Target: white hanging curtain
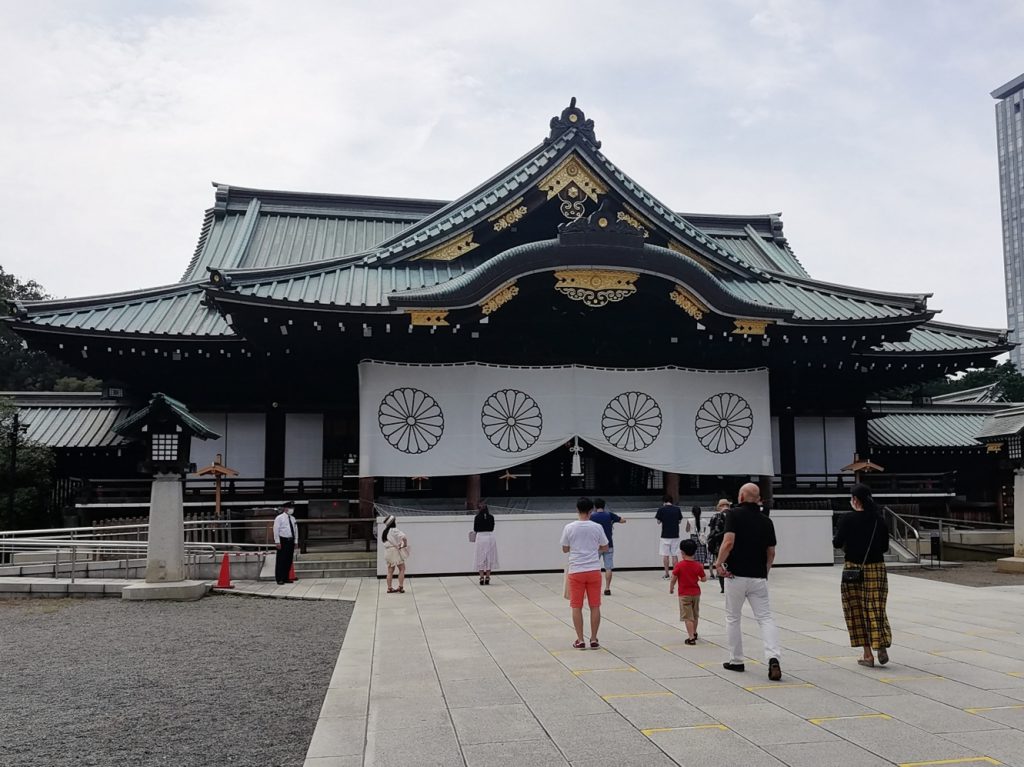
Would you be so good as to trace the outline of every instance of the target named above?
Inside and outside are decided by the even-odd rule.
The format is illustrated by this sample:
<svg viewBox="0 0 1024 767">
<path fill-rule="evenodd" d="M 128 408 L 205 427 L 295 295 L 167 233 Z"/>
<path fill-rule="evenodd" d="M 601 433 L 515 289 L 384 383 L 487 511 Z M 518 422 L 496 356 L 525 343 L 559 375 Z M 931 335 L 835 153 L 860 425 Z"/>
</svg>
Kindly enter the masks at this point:
<svg viewBox="0 0 1024 767">
<path fill-rule="evenodd" d="M 640 466 L 685 474 L 773 474 L 768 370 L 702 371 L 677 368 L 613 369 L 581 366 L 517 367 L 469 363 L 419 365 L 370 361 L 360 364 L 360 476 L 450 476 L 498 471 L 533 460 L 579 437 L 603 451 Z"/>
</svg>

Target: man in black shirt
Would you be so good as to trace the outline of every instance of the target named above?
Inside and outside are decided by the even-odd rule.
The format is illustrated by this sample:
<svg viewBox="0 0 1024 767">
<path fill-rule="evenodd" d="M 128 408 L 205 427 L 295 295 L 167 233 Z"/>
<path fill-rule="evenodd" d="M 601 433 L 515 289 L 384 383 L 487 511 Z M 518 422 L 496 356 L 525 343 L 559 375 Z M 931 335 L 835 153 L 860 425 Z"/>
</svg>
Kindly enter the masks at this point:
<svg viewBox="0 0 1024 767">
<path fill-rule="evenodd" d="M 669 579 L 672 570 L 678 560 L 680 537 L 680 526 L 683 516 L 680 508 L 674 505 L 672 496 L 666 495 L 663 499 L 663 505 L 656 513 L 656 518 L 661 527 L 659 549 L 659 553 L 662 557 L 665 572 L 662 579 Z"/>
<path fill-rule="evenodd" d="M 776 538 L 773 523 L 760 509 L 760 492 L 757 484 L 749 483 L 740 488 L 738 505 L 726 512 L 725 533 L 715 564 L 718 574 L 725 577 L 727 639 L 731 654 L 731 659 L 723 664 L 724 669 L 741 672 L 745 670 L 742 642 L 741 612 L 744 601 L 749 602 L 755 618 L 759 624 L 770 681 L 781 680 L 780 649 L 777 628 L 770 607 L 767 577 L 775 557 Z"/>
</svg>

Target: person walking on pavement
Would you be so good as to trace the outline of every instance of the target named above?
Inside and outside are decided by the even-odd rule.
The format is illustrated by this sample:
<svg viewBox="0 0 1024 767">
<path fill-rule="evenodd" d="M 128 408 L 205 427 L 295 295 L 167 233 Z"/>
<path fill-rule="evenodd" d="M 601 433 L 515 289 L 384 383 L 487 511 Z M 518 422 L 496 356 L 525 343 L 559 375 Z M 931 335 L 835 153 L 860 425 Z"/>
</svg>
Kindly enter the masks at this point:
<svg viewBox="0 0 1024 767">
<path fill-rule="evenodd" d="M 773 523 L 760 510 L 760 490 L 755 483 L 747 483 L 740 488 L 738 505 L 726 513 L 725 534 L 715 562 L 718 575 L 725 578 L 725 603 L 727 640 L 731 656 L 722 666 L 727 670 L 741 672 L 745 670 L 742 641 L 741 612 L 744 601 L 748 602 L 759 625 L 770 681 L 779 681 L 781 677 L 779 634 L 770 606 L 767 578 L 775 557 L 776 538 Z"/>
<path fill-rule="evenodd" d="M 604 596 L 611 596 L 610 586 L 612 581 L 614 564 L 613 543 L 613 524 L 625 524 L 626 520 L 605 508 L 606 502 L 601 498 L 596 498 L 594 502 L 594 509 L 590 520 L 601 525 L 608 540 L 608 550 L 601 554 L 605 572 L 605 583 Z"/>
<path fill-rule="evenodd" d="M 280 585 L 293 582 L 289 578 L 294 559 L 294 553 L 297 540 L 297 524 L 293 516 L 294 508 L 287 504 L 275 518 L 273 526 L 274 543 L 277 551 L 275 565 L 275 581 Z"/>
<path fill-rule="evenodd" d="M 675 505 L 672 496 L 666 495 L 663 499 L 663 506 L 657 510 L 655 517 L 661 527 L 659 549 L 664 569 L 663 579 L 669 579 L 672 569 L 677 562 L 680 538 L 680 527 L 683 517 L 681 509 Z"/>
<path fill-rule="evenodd" d="M 731 506 L 729 499 L 723 498 L 716 503 L 716 512 L 709 521 L 707 533 L 707 546 L 712 557 L 709 563 L 709 568 L 713 576 L 715 572 L 714 562 L 724 538 L 725 526 L 725 514 Z M 725 590 L 724 584 L 725 580 L 723 576 L 718 576 L 720 592 L 724 594 Z"/>
<path fill-rule="evenodd" d="M 568 553 L 567 581 L 573 626 L 577 635 L 572 647 L 580 650 L 585 649 L 583 617 L 583 602 L 585 593 L 590 610 L 590 648 L 599 649 L 598 633 L 601 617 L 601 565 L 600 554 L 608 550 L 609 542 L 601 525 L 590 520 L 593 503 L 590 498 L 579 498 L 576 505 L 578 520 L 567 524 L 563 530 L 560 541 L 563 553 Z"/>
</svg>

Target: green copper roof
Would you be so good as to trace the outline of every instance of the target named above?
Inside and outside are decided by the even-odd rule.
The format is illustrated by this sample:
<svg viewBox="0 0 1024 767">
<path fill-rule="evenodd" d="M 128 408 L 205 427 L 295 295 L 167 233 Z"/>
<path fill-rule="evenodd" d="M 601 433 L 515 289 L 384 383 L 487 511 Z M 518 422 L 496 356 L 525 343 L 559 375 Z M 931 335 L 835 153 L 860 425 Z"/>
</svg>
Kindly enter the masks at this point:
<svg viewBox="0 0 1024 767">
<path fill-rule="evenodd" d="M 984 413 L 895 413 L 869 420 L 867 425 L 869 444 L 875 447 L 962 448 L 984 449 L 974 437 L 989 416 Z"/>
<path fill-rule="evenodd" d="M 204 422 L 190 412 L 183 403 L 162 393 L 158 392 L 153 394 L 149 402 L 146 406 L 114 426 L 114 433 L 128 440 L 140 438 L 149 420 L 154 417 L 161 423 L 167 423 L 168 417 L 172 423 L 178 423 L 191 434 L 201 439 L 216 439 L 221 436 L 208 427 Z"/>
<path fill-rule="evenodd" d="M 969 351 L 1003 347 L 1008 348 L 1006 331 L 1002 330 L 961 326 L 946 323 L 928 322 L 912 330 L 910 338 L 905 341 L 886 342 L 877 347 L 878 351 L 885 352 L 914 353 L 945 353 L 953 351 Z"/>
<path fill-rule="evenodd" d="M 12 398 L 17 408 L 21 424 L 26 427 L 25 437 L 29 442 L 60 449 L 106 448 L 123 444 L 123 439 L 112 432 L 113 427 L 127 418 L 131 409 L 126 404 L 112 400 L 104 400 L 100 393 L 30 393 L 15 392 L 3 394 Z"/>
</svg>

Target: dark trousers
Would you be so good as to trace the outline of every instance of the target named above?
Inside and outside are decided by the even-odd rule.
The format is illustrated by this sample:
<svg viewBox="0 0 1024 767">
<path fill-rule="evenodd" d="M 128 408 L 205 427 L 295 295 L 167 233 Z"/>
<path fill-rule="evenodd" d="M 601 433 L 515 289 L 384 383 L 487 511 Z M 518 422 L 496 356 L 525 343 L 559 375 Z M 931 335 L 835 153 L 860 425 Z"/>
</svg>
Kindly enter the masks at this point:
<svg viewBox="0 0 1024 767">
<path fill-rule="evenodd" d="M 289 580 L 289 575 L 294 557 L 294 541 L 292 538 L 280 537 L 281 548 L 277 552 L 275 571 L 275 579 L 279 583 Z"/>
</svg>

